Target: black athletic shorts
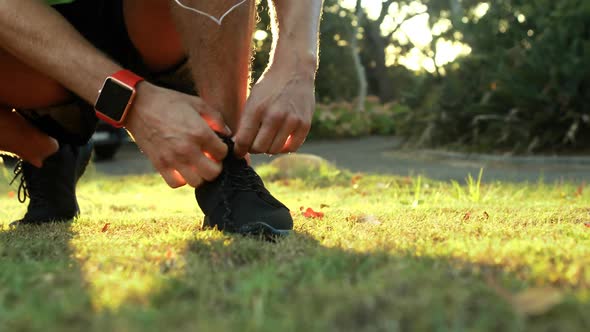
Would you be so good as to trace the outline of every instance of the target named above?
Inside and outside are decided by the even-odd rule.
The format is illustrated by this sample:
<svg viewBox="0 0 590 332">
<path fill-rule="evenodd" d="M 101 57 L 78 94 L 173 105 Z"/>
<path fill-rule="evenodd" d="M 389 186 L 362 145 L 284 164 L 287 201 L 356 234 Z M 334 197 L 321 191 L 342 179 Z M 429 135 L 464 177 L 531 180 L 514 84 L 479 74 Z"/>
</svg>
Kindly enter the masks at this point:
<svg viewBox="0 0 590 332">
<path fill-rule="evenodd" d="M 89 41 L 96 47 L 124 67 L 140 73 L 144 73 L 145 69 L 141 62 L 139 53 L 133 45 L 128 35 L 124 19 L 122 0 L 77 0 L 72 3 L 52 6 L 62 15 Z"/>
</svg>

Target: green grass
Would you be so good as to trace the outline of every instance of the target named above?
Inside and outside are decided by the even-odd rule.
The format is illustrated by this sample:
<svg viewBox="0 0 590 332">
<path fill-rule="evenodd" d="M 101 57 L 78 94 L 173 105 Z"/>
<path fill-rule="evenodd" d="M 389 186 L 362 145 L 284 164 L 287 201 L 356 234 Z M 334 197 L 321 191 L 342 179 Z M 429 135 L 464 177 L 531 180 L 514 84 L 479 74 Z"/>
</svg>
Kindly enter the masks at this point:
<svg viewBox="0 0 590 332">
<path fill-rule="evenodd" d="M 367 175 L 351 178 L 351 174 L 329 172 L 330 182 L 321 176 L 270 182 L 269 189 L 293 210 L 296 235 L 274 244 L 200 229 L 201 214 L 190 189 L 169 190 L 157 176 L 106 178 L 91 173 L 79 185 L 79 201 L 84 215 L 72 224 L 8 229 L 8 222 L 21 216 L 26 206 L 19 205 L 7 184 L 0 187 L 0 331 L 207 331 L 525 331 L 590 331 L 590 227 L 590 192 L 578 190 L 579 184 L 503 184 L 472 180 L 467 184 L 440 183 L 425 179 Z M 530 290 L 544 290 L 548 287 L 557 292 L 559 300 L 543 305 L 544 295 L 532 299 L 545 308 L 535 313 L 514 299 Z M 299 211 L 300 206 L 326 212 L 323 219 L 305 219 Z M 101 232 L 106 223 L 110 224 L 106 232 Z"/>
</svg>

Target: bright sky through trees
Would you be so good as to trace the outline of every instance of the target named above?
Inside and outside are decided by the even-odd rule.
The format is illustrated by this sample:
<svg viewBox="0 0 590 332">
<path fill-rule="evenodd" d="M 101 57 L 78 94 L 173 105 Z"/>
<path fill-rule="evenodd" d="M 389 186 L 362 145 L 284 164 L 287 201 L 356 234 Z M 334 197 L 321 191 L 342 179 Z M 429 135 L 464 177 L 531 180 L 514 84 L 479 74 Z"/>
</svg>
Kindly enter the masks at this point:
<svg viewBox="0 0 590 332">
<path fill-rule="evenodd" d="M 401 31 L 395 35 L 400 43 L 407 43 L 407 37 L 418 47 L 412 50 L 409 55 L 398 57 L 395 46 L 392 45 L 387 49 L 389 65 L 394 64 L 396 60 L 401 64 L 412 70 L 419 70 L 424 69 L 430 72 L 436 71 L 434 61 L 423 53 L 421 48 L 429 44 L 432 40 L 433 34 L 437 34 L 449 28 L 451 23 L 448 20 L 440 22 L 434 26 L 432 32 L 428 26 L 428 20 L 429 16 L 426 12 L 426 7 L 419 1 L 415 1 L 409 6 L 405 6 L 401 8 L 395 3 L 390 8 L 390 19 L 385 21 L 382 27 L 385 32 L 393 28 L 395 20 L 403 19 L 407 13 L 414 13 L 425 12 L 423 15 L 419 15 L 409 20 L 402 25 Z M 440 40 L 436 45 L 437 51 L 435 60 L 437 65 L 440 66 L 453 61 L 461 54 L 467 54 L 471 51 L 468 46 L 460 43 L 443 40 Z M 381 1 L 375 0 L 363 0 L 362 4 L 367 11 L 369 17 L 377 17 L 381 9 Z M 489 3 L 483 3 L 476 9 L 476 15 L 481 16 L 485 15 L 489 7 Z M 352 8 L 356 5 L 356 0 L 341 0 L 343 7 Z"/>
</svg>

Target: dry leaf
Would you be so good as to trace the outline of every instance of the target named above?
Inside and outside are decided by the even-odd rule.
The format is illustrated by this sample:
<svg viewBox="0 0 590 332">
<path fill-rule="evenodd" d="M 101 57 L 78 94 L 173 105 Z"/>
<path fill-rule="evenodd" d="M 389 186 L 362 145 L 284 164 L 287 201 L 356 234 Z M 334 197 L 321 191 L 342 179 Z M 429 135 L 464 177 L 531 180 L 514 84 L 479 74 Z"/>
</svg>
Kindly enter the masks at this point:
<svg viewBox="0 0 590 332">
<path fill-rule="evenodd" d="M 102 229 L 101 232 L 103 232 L 103 233 L 107 231 L 109 229 L 110 223 L 105 223 L 105 224 Z"/>
<path fill-rule="evenodd" d="M 307 210 L 301 214 L 307 218 L 321 219 L 324 217 L 324 213 L 315 211 L 311 208 L 307 208 Z"/>
<path fill-rule="evenodd" d="M 483 212 L 484 219 L 488 220 L 490 216 L 489 215 L 488 213 L 484 211 L 484 214 Z"/>
<path fill-rule="evenodd" d="M 468 213 L 464 213 L 466 214 L 464 215 L 462 220 L 465 221 L 469 220 L 471 216 L 471 212 L 466 212 Z"/>
<path fill-rule="evenodd" d="M 166 258 L 166 260 L 170 260 L 173 256 L 174 255 L 172 249 L 170 248 L 168 248 L 165 256 Z"/>
<path fill-rule="evenodd" d="M 353 186 L 358 184 L 358 183 L 363 177 L 362 175 L 358 174 L 356 175 L 354 175 L 351 180 L 351 183 Z"/>
<path fill-rule="evenodd" d="M 510 301 L 516 311 L 522 315 L 533 316 L 541 315 L 547 312 L 563 301 L 563 294 L 557 289 L 549 287 L 540 287 L 538 288 L 529 288 L 513 296 Z"/>
<path fill-rule="evenodd" d="M 590 222 L 586 223 L 584 225 L 588 228 L 590 228 Z"/>
<path fill-rule="evenodd" d="M 160 268 L 162 273 L 166 273 L 173 269 L 175 265 L 175 261 L 176 256 L 174 252 L 171 248 L 168 248 L 165 255 L 165 260 L 160 264 Z"/>
</svg>

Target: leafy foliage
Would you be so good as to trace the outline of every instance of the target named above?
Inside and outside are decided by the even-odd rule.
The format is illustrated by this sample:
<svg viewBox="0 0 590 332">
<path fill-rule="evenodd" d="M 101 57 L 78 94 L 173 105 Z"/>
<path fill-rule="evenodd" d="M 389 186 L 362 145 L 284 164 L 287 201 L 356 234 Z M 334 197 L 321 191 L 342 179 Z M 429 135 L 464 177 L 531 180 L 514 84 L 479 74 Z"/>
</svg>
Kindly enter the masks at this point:
<svg viewBox="0 0 590 332">
<path fill-rule="evenodd" d="M 334 138 L 353 137 L 371 135 L 394 135 L 396 130 L 396 125 L 393 119 L 397 116 L 409 113 L 410 109 L 403 105 L 396 103 L 392 103 L 382 104 L 377 97 L 369 97 L 366 103 L 364 112 L 354 112 L 354 103 L 346 102 L 337 102 L 319 105 L 315 113 L 310 137 Z"/>
<path fill-rule="evenodd" d="M 590 4 L 586 1 L 571 0 L 555 2 L 542 0 L 530 1 L 513 1 L 496 1 L 485 16 L 478 20 L 472 18 L 455 29 L 473 49 L 472 54 L 446 67 L 447 75 L 440 81 L 424 82 L 423 93 L 417 93 L 414 100 L 416 112 L 401 120 L 402 131 L 409 137 L 419 138 L 417 142 L 428 145 L 455 144 L 472 146 L 475 150 L 507 150 L 515 152 L 529 152 L 553 150 L 565 150 L 587 147 L 590 139 Z"/>
<path fill-rule="evenodd" d="M 395 133 L 405 136 L 412 144 L 430 146 L 454 146 L 479 151 L 526 152 L 587 150 L 590 139 L 590 2 L 583 0 L 500 0 L 492 2 L 477 0 L 419 0 L 381 0 L 382 9 L 378 16 L 358 15 L 353 8 L 344 8 L 339 0 L 326 0 L 321 31 L 320 67 L 316 84 L 318 100 L 327 106 L 319 106 L 312 135 L 333 137 L 354 136 L 377 132 Z M 391 118 L 384 117 L 376 121 L 368 119 L 373 115 L 358 114 L 343 101 L 353 101 L 358 95 L 358 82 L 350 42 L 353 37 L 353 25 L 358 25 L 359 53 L 366 73 L 370 94 L 378 96 L 381 101 L 403 106 L 403 110 L 390 112 Z M 435 72 L 412 72 L 400 65 L 399 58 L 417 49 L 421 54 L 434 60 L 437 52 L 437 43 L 441 40 L 464 43 L 472 49 L 470 54 L 447 65 L 436 64 Z M 416 46 L 400 29 L 404 22 L 416 16 L 427 14 L 430 28 L 442 26 L 427 45 Z M 256 74 L 260 74 L 268 59 L 271 38 L 257 43 L 258 51 L 254 66 Z M 269 16 L 261 10 L 259 28 L 268 28 Z M 476 9 L 487 3 L 490 8 L 482 18 Z M 387 127 L 373 129 L 374 124 Z"/>
</svg>

